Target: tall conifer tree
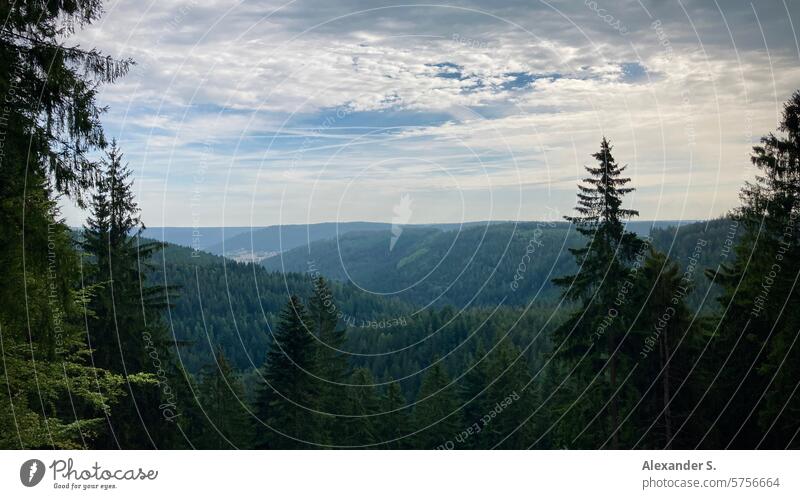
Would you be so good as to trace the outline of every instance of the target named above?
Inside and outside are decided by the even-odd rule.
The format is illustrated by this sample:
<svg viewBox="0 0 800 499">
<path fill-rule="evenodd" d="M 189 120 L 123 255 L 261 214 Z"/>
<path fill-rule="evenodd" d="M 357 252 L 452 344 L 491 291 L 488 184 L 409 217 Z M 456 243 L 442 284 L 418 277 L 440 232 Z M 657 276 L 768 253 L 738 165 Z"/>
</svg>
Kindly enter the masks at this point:
<svg viewBox="0 0 800 499">
<path fill-rule="evenodd" d="M 713 394 L 705 400 L 710 413 L 719 415 L 702 445 L 739 448 L 800 446 L 797 430 L 800 408 L 797 395 L 800 372 L 800 346 L 796 340 L 800 324 L 800 313 L 795 305 L 800 299 L 796 278 L 800 272 L 800 90 L 786 102 L 777 133 L 771 133 L 761 139 L 760 145 L 754 147 L 751 160 L 757 171 L 755 181 L 746 183 L 740 194 L 741 206 L 733 212 L 733 218 L 743 226 L 744 234 L 736 246 L 734 263 L 723 266 L 715 281 L 723 285 L 723 293 L 719 300 L 726 312 L 720 319 L 720 333 L 714 344 L 716 377 Z"/>
<path fill-rule="evenodd" d="M 251 420 L 245 401 L 244 389 L 240 379 L 233 370 L 221 349 L 215 354 L 216 362 L 205 369 L 199 385 L 200 397 L 200 408 L 206 419 L 206 423 L 200 437 L 195 443 L 198 448 L 213 449 L 248 448 L 253 446 L 253 438 Z"/>
<path fill-rule="evenodd" d="M 116 61 L 97 52 L 64 45 L 73 32 L 96 21 L 102 13 L 101 2 L 39 2 L 0 2 L 0 18 L 4 19 L 0 39 L 0 94 L 2 98 L 0 169 L 0 266 L 3 270 L 3 284 L 0 288 L 0 335 L 3 361 L 0 374 L 8 388 L 0 391 L 0 448 L 78 447 L 91 445 L 103 426 L 102 414 L 118 395 L 121 377 L 92 367 L 83 329 L 83 308 L 91 290 L 81 289 L 78 259 L 70 240 L 70 231 L 59 214 L 56 199 L 60 196 L 82 203 L 98 175 L 98 165 L 90 153 L 106 145 L 100 118 L 103 109 L 96 104 L 96 96 L 103 86 L 126 74 L 130 61 Z"/>
<path fill-rule="evenodd" d="M 625 221 L 638 215 L 638 211 L 622 207 L 623 197 L 635 190 L 627 185 L 631 179 L 622 175 L 627 166 L 619 166 L 612 154 L 612 145 L 603 137 L 599 152 L 592 154 L 598 165 L 584 167 L 589 175 L 584 181 L 586 185 L 579 185 L 577 215 L 564 217 L 587 239 L 583 247 L 570 249 L 579 267 L 575 274 L 554 279 L 554 283 L 564 288 L 564 297 L 581 302 L 580 310 L 555 332 L 554 341 L 559 348 L 556 353 L 562 360 L 577 361 L 589 349 L 593 350 L 576 373 L 580 390 L 588 388 L 582 405 L 568 410 L 574 411 L 568 421 L 578 424 L 572 430 L 582 428 L 585 423 L 596 418 L 599 411 L 607 412 L 603 433 L 594 430 L 594 434 L 605 433 L 612 436 L 611 447 L 618 447 L 619 439 L 617 433 L 620 399 L 623 395 L 612 395 L 618 390 L 620 359 L 615 353 L 627 324 L 619 299 L 620 287 L 625 285 L 629 264 L 641 247 L 643 242 L 634 234 L 625 230 Z M 598 369 L 603 369 L 607 372 L 598 379 Z M 607 410 L 602 408 L 607 402 Z"/>
<path fill-rule="evenodd" d="M 309 317 L 305 307 L 297 296 L 292 296 L 282 311 L 262 373 L 264 382 L 260 389 L 256 404 L 257 415 L 268 427 L 259 428 L 262 437 L 258 439 L 259 447 L 273 449 L 293 449 L 311 447 L 315 444 L 324 443 L 319 416 L 314 410 L 318 403 L 320 383 L 313 373 L 318 372 L 316 342 L 312 334 L 313 322 Z"/>
</svg>

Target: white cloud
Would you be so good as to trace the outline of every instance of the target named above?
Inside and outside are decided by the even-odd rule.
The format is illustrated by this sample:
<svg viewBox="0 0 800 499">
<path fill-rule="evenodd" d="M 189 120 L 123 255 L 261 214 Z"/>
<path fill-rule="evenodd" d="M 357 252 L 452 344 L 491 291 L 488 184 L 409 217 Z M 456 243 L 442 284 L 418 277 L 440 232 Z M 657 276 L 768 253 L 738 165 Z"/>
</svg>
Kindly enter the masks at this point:
<svg viewBox="0 0 800 499">
<path fill-rule="evenodd" d="M 603 133 L 612 138 L 619 161 L 629 164 L 639 190 L 633 199 L 644 218 L 708 217 L 733 207 L 751 143 L 775 126 L 781 103 L 800 81 L 797 46 L 783 5 L 754 4 L 760 25 L 749 2 L 725 2 L 722 13 L 699 2 L 683 2 L 687 13 L 669 2 L 613 2 L 604 7 L 628 29 L 625 37 L 581 2 L 554 2 L 557 10 L 526 1 L 463 2 L 450 7 L 397 7 L 390 3 L 353 0 L 296 2 L 193 2 L 110 3 L 103 20 L 78 36 L 83 46 L 95 46 L 117 57 L 134 57 L 139 64 L 127 78 L 103 91 L 101 100 L 111 106 L 107 128 L 121 135 L 122 144 L 142 183 L 140 190 L 145 220 L 152 225 L 192 224 L 186 203 L 199 162 L 208 167 L 203 196 L 210 201 L 205 225 L 259 223 L 322 220 L 331 215 L 347 185 L 363 193 L 348 200 L 346 212 L 350 218 L 371 219 L 382 213 L 380 198 L 411 189 L 418 193 L 417 210 L 435 220 L 454 212 L 436 192 L 454 188 L 470 193 L 472 218 L 514 218 L 521 202 L 509 193 L 519 189 L 535 198 L 521 200 L 528 214 L 543 188 L 564 213 L 574 200 L 574 185 Z M 313 186 L 317 212 L 307 213 L 309 186 Z M 410 126 L 405 129 L 379 130 L 397 124 Z M 674 203 L 689 199 L 687 211 Z"/>
</svg>

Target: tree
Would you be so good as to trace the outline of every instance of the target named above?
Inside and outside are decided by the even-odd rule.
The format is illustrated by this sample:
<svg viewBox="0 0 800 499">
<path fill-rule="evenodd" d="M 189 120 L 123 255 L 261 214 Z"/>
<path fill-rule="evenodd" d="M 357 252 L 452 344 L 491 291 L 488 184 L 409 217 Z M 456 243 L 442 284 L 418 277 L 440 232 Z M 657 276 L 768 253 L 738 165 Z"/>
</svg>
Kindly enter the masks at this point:
<svg viewBox="0 0 800 499">
<path fill-rule="evenodd" d="M 317 408 L 323 415 L 324 430 L 328 440 L 341 441 L 341 437 L 346 431 L 347 418 L 336 417 L 347 413 L 347 398 L 349 394 L 347 384 L 350 368 L 343 351 L 346 335 L 346 328 L 340 328 L 337 313 L 337 308 L 331 291 L 323 277 L 319 277 L 314 280 L 312 295 L 308 302 L 309 317 L 313 325 L 313 334 L 316 339 L 316 363 L 318 370 L 319 393 Z"/>
<path fill-rule="evenodd" d="M 146 272 L 151 266 L 149 260 L 159 247 L 158 243 L 139 241 L 144 227 L 139 218 L 139 210 L 132 191 L 131 173 L 116 144 L 113 142 L 103 161 L 105 174 L 98 182 L 90 204 L 91 212 L 84 230 L 80 246 L 90 258 L 83 282 L 101 289 L 94 297 L 90 307 L 96 314 L 89 324 L 90 341 L 95 353 L 95 361 L 98 366 L 122 373 L 143 371 L 149 366 L 147 344 L 141 332 L 155 328 L 158 332 L 158 347 L 166 345 L 165 333 L 159 326 L 160 315 L 166 308 L 164 287 L 148 284 Z"/>
<path fill-rule="evenodd" d="M 82 327 L 84 306 L 94 289 L 81 289 L 79 264 L 70 240 L 70 231 L 62 219 L 54 201 L 61 195 L 80 203 L 98 176 L 98 163 L 91 158 L 91 152 L 106 145 L 100 118 L 102 110 L 94 101 L 102 86 L 124 75 L 131 61 L 116 61 L 93 50 L 87 51 L 60 42 L 78 29 L 97 20 L 102 10 L 99 1 L 73 2 L 2 2 L 0 9 L 3 25 L 0 34 L 0 93 L 4 102 L 0 123 L 3 138 L 0 153 L 0 266 L 5 274 L 0 292 L 0 337 L 4 362 L 0 369 L 0 377 L 6 380 L 8 390 L 0 390 L 0 444 L 4 447 L 86 447 L 102 432 L 103 416 L 120 393 L 121 377 L 92 366 Z"/>
<path fill-rule="evenodd" d="M 377 420 L 380 409 L 380 402 L 376 392 L 374 380 L 370 371 L 365 368 L 359 368 L 354 371 L 350 381 L 351 385 L 347 387 L 347 396 L 345 402 L 346 414 L 352 417 L 345 418 L 345 422 L 342 435 L 335 435 L 334 443 L 342 443 L 349 446 L 366 446 L 373 445 L 378 442 Z"/>
<path fill-rule="evenodd" d="M 578 424 L 576 429 L 598 417 L 600 412 L 607 412 L 604 432 L 612 437 L 611 446 L 615 448 L 619 445 L 618 429 L 620 400 L 625 394 L 618 394 L 618 372 L 620 368 L 630 369 L 630 362 L 615 353 L 628 323 L 620 309 L 625 306 L 625 296 L 633 282 L 628 278 L 629 266 L 643 246 L 643 242 L 634 234 L 625 230 L 625 220 L 638 215 L 636 210 L 622 208 L 623 197 L 635 189 L 626 186 L 631 179 L 621 176 L 627 166 L 618 166 L 612 154 L 612 145 L 603 137 L 600 150 L 592 155 L 599 162 L 597 167 L 584 167 L 590 175 L 583 181 L 588 185 L 579 185 L 577 215 L 564 217 L 587 239 L 583 247 L 569 249 L 579 266 L 577 273 L 555 279 L 553 283 L 564 288 L 564 298 L 580 302 L 579 310 L 554 333 L 554 342 L 558 349 L 556 354 L 563 361 L 575 361 L 591 351 L 575 372 L 582 395 L 584 408 L 566 409 L 574 412 L 570 419 Z M 606 372 L 603 378 L 599 376 L 602 370 Z M 620 366 L 621 359 L 626 361 L 624 366 Z"/>
<path fill-rule="evenodd" d="M 299 298 L 293 294 L 282 311 L 262 373 L 263 382 L 256 403 L 256 411 L 261 421 L 267 425 L 259 441 L 259 448 L 280 449 L 293 449 L 309 447 L 320 443 L 323 437 L 318 416 L 314 411 L 319 397 L 319 380 L 310 373 L 317 372 L 315 339 L 310 332 L 313 324 Z"/>
<path fill-rule="evenodd" d="M 197 448 L 212 449 L 249 448 L 252 444 L 252 432 L 251 421 L 245 401 L 244 390 L 242 383 L 231 367 L 223 352 L 219 350 L 215 355 L 216 361 L 214 365 L 207 367 L 200 381 L 200 407 L 204 414 L 208 424 L 204 425 L 204 429 L 196 443 Z"/>
<path fill-rule="evenodd" d="M 722 266 L 720 273 L 708 272 L 722 286 L 723 292 L 719 300 L 727 312 L 719 319 L 720 336 L 714 342 L 714 365 L 720 374 L 714 380 L 714 394 L 704 401 L 719 414 L 713 432 L 702 445 L 742 448 L 768 447 L 773 448 L 797 447 L 800 443 L 796 436 L 797 421 L 800 416 L 800 403 L 796 394 L 800 372 L 800 346 L 796 342 L 800 323 L 800 312 L 793 306 L 800 298 L 796 280 L 800 272 L 800 125 L 800 92 L 795 92 L 785 105 L 778 134 L 768 133 L 753 150 L 751 160 L 758 172 L 754 181 L 746 183 L 740 194 L 742 205 L 731 214 L 744 227 L 744 234 L 736 246 L 734 263 Z"/>
<path fill-rule="evenodd" d="M 139 218 L 139 209 L 133 197 L 131 174 L 116 143 L 112 142 L 102 162 L 104 174 L 98 181 L 90 204 L 91 212 L 79 244 L 87 257 L 83 283 L 95 290 L 87 306 L 94 313 L 87 320 L 89 343 L 93 350 L 95 365 L 123 375 L 126 382 L 127 397 L 112 408 L 109 436 L 98 444 L 104 447 L 144 448 L 165 446 L 171 434 L 165 425 L 175 420 L 159 408 L 174 402 L 175 395 L 172 380 L 176 374 L 171 358 L 166 331 L 160 316 L 166 310 L 165 287 L 148 284 L 149 261 L 158 247 L 157 243 L 141 243 L 139 237 L 144 227 Z"/>
<path fill-rule="evenodd" d="M 455 387 L 450 381 L 440 361 L 436 360 L 429 369 L 421 384 L 413 414 L 414 429 L 418 432 L 414 438 L 414 447 L 418 449 L 433 449 L 454 439 L 462 429 L 459 412 L 459 403 Z"/>
<path fill-rule="evenodd" d="M 640 447 L 653 449 L 686 448 L 695 445 L 697 429 L 693 421 L 687 421 L 698 399 L 698 387 L 705 386 L 702 379 L 702 369 L 692 369 L 704 339 L 705 325 L 702 320 L 693 321 L 686 299 L 692 288 L 692 276 L 685 273 L 678 264 L 659 251 L 651 250 L 638 276 L 631 300 L 639 308 L 640 313 L 624 346 L 625 354 L 638 359 L 637 371 L 631 382 L 637 389 L 636 403 L 630 410 L 627 427 L 621 430 L 625 447 L 632 447 L 638 443 Z"/>
<path fill-rule="evenodd" d="M 530 418 L 535 409 L 530 370 L 526 359 L 518 348 L 513 345 L 509 337 L 502 338 L 498 337 L 488 360 L 487 373 L 491 383 L 486 386 L 484 410 L 480 420 L 482 443 L 487 448 L 524 449 L 533 443 L 533 422 Z"/>
<path fill-rule="evenodd" d="M 380 411 L 383 413 L 377 419 L 376 423 L 378 440 L 383 444 L 382 447 L 389 449 L 402 449 L 408 447 L 406 437 L 410 432 L 410 422 L 405 399 L 402 393 L 402 389 L 399 383 L 394 381 L 387 384 L 380 401 Z"/>
</svg>

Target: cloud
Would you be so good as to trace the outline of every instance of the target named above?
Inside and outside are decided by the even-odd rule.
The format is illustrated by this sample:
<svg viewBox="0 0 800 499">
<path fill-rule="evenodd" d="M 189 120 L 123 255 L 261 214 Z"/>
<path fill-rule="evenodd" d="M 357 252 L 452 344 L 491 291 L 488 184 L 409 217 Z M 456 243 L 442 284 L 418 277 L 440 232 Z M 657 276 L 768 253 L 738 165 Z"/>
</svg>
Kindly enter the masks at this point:
<svg viewBox="0 0 800 499">
<path fill-rule="evenodd" d="M 207 171 L 201 187 L 208 204 L 202 217 L 206 225 L 325 220 L 341 205 L 342 192 L 350 192 L 347 216 L 370 220 L 384 201 L 404 189 L 417 191 L 416 211 L 435 220 L 459 210 L 441 207 L 445 199 L 432 193 L 455 188 L 471 193 L 470 217 L 507 219 L 527 213 L 544 192 L 549 204 L 567 213 L 574 201 L 574 186 L 603 134 L 610 136 L 621 161 L 629 164 L 639 191 L 632 200 L 645 218 L 714 217 L 735 205 L 750 145 L 775 126 L 781 103 L 800 82 L 800 49 L 793 30 L 799 16 L 796 2 L 637 1 L 533 2 L 527 0 L 467 1 L 445 6 L 407 5 L 362 0 L 269 2 L 197 1 L 110 2 L 101 21 L 78 35 L 78 41 L 118 57 L 133 57 L 139 64 L 118 84 L 104 89 L 100 99 L 112 109 L 104 120 L 111 134 L 118 136 L 138 177 L 145 221 L 152 225 L 190 225 L 197 216 L 185 201 L 197 185 L 198 163 Z M 669 199 L 691 200 L 685 213 Z M 533 199 L 507 196 L 517 188 Z M 81 214 L 69 209 L 70 222 L 78 223 Z M 313 186 L 314 204 L 306 202 Z"/>
</svg>

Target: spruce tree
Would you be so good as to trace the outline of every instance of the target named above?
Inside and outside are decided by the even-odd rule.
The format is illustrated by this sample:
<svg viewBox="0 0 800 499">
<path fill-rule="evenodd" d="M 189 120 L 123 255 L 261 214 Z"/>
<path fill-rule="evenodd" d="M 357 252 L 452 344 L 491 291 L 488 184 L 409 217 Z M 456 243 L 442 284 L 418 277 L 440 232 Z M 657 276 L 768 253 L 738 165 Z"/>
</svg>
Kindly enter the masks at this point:
<svg viewBox="0 0 800 499">
<path fill-rule="evenodd" d="M 163 287 L 149 284 L 145 272 L 151 268 L 150 259 L 159 246 L 155 243 L 141 241 L 140 235 L 144 228 L 139 217 L 139 209 L 134 197 L 130 170 L 116 144 L 113 141 L 103 161 L 104 173 L 91 200 L 91 212 L 84 229 L 80 247 L 90 257 L 85 274 L 85 283 L 102 287 L 90 305 L 96 316 L 89 324 L 89 333 L 97 365 L 118 372 L 141 372 L 149 367 L 147 343 L 141 332 L 151 329 L 157 333 L 156 344 L 161 349 L 167 341 L 160 320 L 166 305 Z"/>
<path fill-rule="evenodd" d="M 492 383 L 488 385 L 485 393 L 484 412 L 480 421 L 481 431 L 479 435 L 482 444 L 485 448 L 526 449 L 533 441 L 533 421 L 529 418 L 535 409 L 529 367 L 526 359 L 508 336 L 502 339 L 498 337 L 495 348 L 490 355 L 487 371 L 488 376 Z"/>
<path fill-rule="evenodd" d="M 464 425 L 468 427 L 476 424 L 481 431 L 473 435 L 464 443 L 460 443 L 459 448 L 465 448 L 476 449 L 487 448 L 486 435 L 482 431 L 482 419 L 487 412 L 488 400 L 487 390 L 492 380 L 489 368 L 490 358 L 481 344 L 479 344 L 474 354 L 470 369 L 463 375 L 460 387 L 461 398 L 466 404 L 463 410 Z"/>
<path fill-rule="evenodd" d="M 377 394 L 374 380 L 370 371 L 364 367 L 355 370 L 350 380 L 350 385 L 347 390 L 346 406 L 346 414 L 353 417 L 345 418 L 343 444 L 349 446 L 370 446 L 379 443 L 377 422 L 380 416 L 376 416 L 380 411 L 380 401 Z M 333 442 L 339 443 L 341 436 L 337 435 Z"/>
<path fill-rule="evenodd" d="M 685 448 L 695 445 L 696 422 L 701 415 L 696 415 L 692 421 L 686 422 L 698 399 L 698 393 L 704 385 L 700 370 L 693 367 L 704 341 L 703 320 L 694 320 L 686 299 L 693 285 L 679 265 L 660 252 L 651 250 L 638 276 L 631 298 L 641 312 L 624 346 L 627 355 L 638 359 L 637 371 L 630 382 L 638 388 L 630 412 L 622 432 L 623 447 L 629 448 L 638 444 L 639 448 L 659 449 L 670 448 Z"/>
<path fill-rule="evenodd" d="M 579 267 L 575 274 L 553 279 L 554 284 L 562 287 L 565 298 L 580 302 L 579 310 L 554 333 L 557 358 L 566 362 L 577 362 L 588 350 L 592 350 L 575 373 L 578 393 L 584 393 L 582 404 L 566 409 L 573 413 L 566 421 L 576 425 L 568 431 L 574 432 L 596 418 L 599 412 L 606 412 L 603 431 L 593 430 L 596 435 L 603 433 L 611 436 L 610 446 L 616 448 L 619 444 L 618 426 L 620 399 L 626 394 L 612 395 L 619 389 L 619 368 L 630 369 L 630 361 L 614 354 L 629 323 L 624 314 L 625 303 L 619 299 L 623 286 L 628 287 L 627 275 L 630 264 L 642 246 L 642 241 L 634 234 L 625 230 L 625 221 L 638 215 L 638 211 L 622 207 L 623 197 L 635 190 L 627 185 L 631 179 L 622 175 L 627 166 L 619 166 L 612 154 L 612 145 L 603 137 L 599 151 L 592 155 L 599 165 L 584 167 L 589 175 L 584 181 L 586 185 L 579 185 L 577 215 L 565 217 L 586 240 L 584 246 L 570 249 Z M 606 372 L 598 378 L 601 369 Z"/>
<path fill-rule="evenodd" d="M 102 427 L 108 406 L 120 395 L 121 377 L 92 366 L 83 329 L 84 305 L 92 290 L 80 286 L 80 269 L 69 231 L 56 206 L 59 195 L 80 204 L 98 176 L 98 165 L 91 153 L 106 145 L 100 118 L 103 110 L 95 101 L 100 88 L 125 74 L 131 61 L 116 61 L 96 51 L 65 45 L 71 34 L 98 19 L 103 10 L 99 1 L 87 2 L 0 2 L 3 25 L 0 35 L 0 93 L 3 97 L 2 130 L 2 151 L 0 161 L 0 266 L 3 270 L 3 284 L 0 288 L 0 333 L 4 361 L 0 367 L 0 376 L 8 387 L 0 392 L 0 448 L 69 448 L 91 446 Z"/>
<path fill-rule="evenodd" d="M 223 352 L 220 350 L 215 354 L 216 362 L 205 369 L 199 385 L 200 396 L 199 405 L 207 421 L 200 437 L 195 443 L 196 447 L 204 449 L 238 449 L 251 447 L 253 435 L 250 416 L 245 401 L 244 389 L 240 379 L 233 370 Z"/>
<path fill-rule="evenodd" d="M 462 423 L 459 411 L 459 401 L 455 387 L 451 382 L 441 363 L 437 361 L 429 369 L 422 381 L 413 412 L 413 420 L 414 430 L 418 432 L 414 437 L 414 449 L 434 449 L 454 439 L 462 429 Z"/>
<path fill-rule="evenodd" d="M 408 411 L 405 407 L 406 403 L 400 384 L 394 381 L 386 385 L 384 392 L 380 400 L 380 410 L 383 414 L 376 419 L 376 423 L 378 440 L 382 443 L 382 448 L 391 449 L 403 449 L 408 447 L 408 438 L 406 437 L 410 432 L 410 423 Z"/>
<path fill-rule="evenodd" d="M 324 442 L 319 416 L 314 410 L 318 403 L 320 382 L 312 373 L 319 371 L 316 365 L 316 341 L 311 332 L 313 325 L 301 300 L 296 296 L 291 296 L 281 313 L 262 372 L 263 383 L 259 391 L 256 403 L 257 415 L 266 426 L 257 428 L 261 435 L 257 440 L 259 448 L 278 449 L 294 449 L 311 447 Z"/>
<path fill-rule="evenodd" d="M 800 300 L 796 279 L 800 271 L 800 90 L 786 102 L 777 132 L 762 137 L 759 145 L 753 148 L 751 160 L 758 172 L 754 180 L 746 183 L 740 193 L 741 205 L 731 216 L 743 226 L 744 232 L 735 249 L 735 261 L 730 265 L 724 265 L 718 274 L 710 273 L 724 290 L 719 300 L 726 312 L 719 320 L 720 333 L 713 343 L 713 367 L 717 372 L 712 396 L 706 398 L 704 407 L 714 408 L 713 432 L 704 436 L 703 446 L 742 448 L 780 448 L 800 446 L 800 439 L 795 438 L 800 409 L 796 392 L 800 375 L 800 349 L 795 341 L 800 327 L 800 314 L 794 304 Z"/>
<path fill-rule="evenodd" d="M 347 413 L 348 381 L 350 367 L 343 351 L 346 337 L 345 327 L 339 327 L 338 309 L 329 286 L 322 276 L 314 279 L 312 295 L 308 301 L 308 313 L 313 326 L 313 332 L 315 339 L 317 374 L 319 385 L 319 393 L 317 409 L 322 413 L 323 427 L 327 440 L 341 441 L 348 418 L 336 417 Z"/>
<path fill-rule="evenodd" d="M 152 267 L 149 261 L 157 247 L 156 243 L 140 243 L 139 237 L 144 227 L 139 218 L 139 209 L 134 199 L 129 169 L 114 141 L 102 162 L 104 170 L 91 201 L 91 211 L 79 245 L 87 256 L 83 283 L 95 290 L 87 306 L 93 313 L 87 320 L 89 341 L 93 351 L 95 365 L 124 375 L 129 395 L 111 410 L 109 436 L 98 444 L 104 447 L 146 448 L 166 446 L 172 433 L 166 429 L 166 424 L 174 422 L 175 406 L 168 412 L 163 412 L 166 403 L 174 405 L 174 388 L 170 380 L 177 374 L 172 364 L 166 332 L 161 316 L 166 307 L 163 287 L 148 284 L 146 272 Z"/>
</svg>

